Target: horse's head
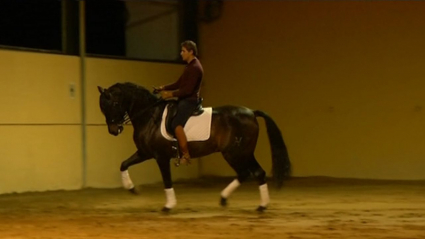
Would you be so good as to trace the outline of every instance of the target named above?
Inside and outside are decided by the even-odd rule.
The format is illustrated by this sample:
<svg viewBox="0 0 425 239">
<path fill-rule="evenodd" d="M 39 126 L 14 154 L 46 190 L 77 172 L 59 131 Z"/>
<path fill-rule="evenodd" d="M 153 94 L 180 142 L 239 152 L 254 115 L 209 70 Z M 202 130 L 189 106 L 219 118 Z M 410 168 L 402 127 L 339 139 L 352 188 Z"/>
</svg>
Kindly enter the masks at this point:
<svg viewBox="0 0 425 239">
<path fill-rule="evenodd" d="M 101 110 L 105 117 L 108 128 L 109 133 L 115 136 L 119 135 L 123 130 L 123 124 L 125 120 L 126 112 L 124 105 L 124 101 L 123 92 L 118 88 L 113 88 L 105 89 L 99 86 L 98 85 L 98 89 L 100 93 L 100 97 L 99 101 Z"/>
</svg>

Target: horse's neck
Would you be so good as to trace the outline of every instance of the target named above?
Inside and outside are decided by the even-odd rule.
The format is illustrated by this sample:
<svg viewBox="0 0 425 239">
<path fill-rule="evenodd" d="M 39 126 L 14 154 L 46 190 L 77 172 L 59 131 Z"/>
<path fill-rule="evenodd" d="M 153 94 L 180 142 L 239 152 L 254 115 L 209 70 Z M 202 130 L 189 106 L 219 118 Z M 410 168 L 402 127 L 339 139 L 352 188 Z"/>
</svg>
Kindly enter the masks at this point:
<svg viewBox="0 0 425 239">
<path fill-rule="evenodd" d="M 135 102 L 135 101 L 131 103 L 130 104 L 128 111 L 127 111 L 132 123 L 132 125 L 138 128 L 141 128 L 145 127 L 150 124 L 151 121 L 157 121 L 159 116 L 160 118 L 164 109 L 165 105 L 159 104 L 161 105 L 153 106 L 156 102 L 151 102 L 146 104 L 139 102 Z"/>
<path fill-rule="evenodd" d="M 152 102 L 143 102 L 137 99 L 131 95 L 127 95 L 126 98 L 127 104 L 127 108 L 126 110 L 128 114 L 130 117 L 135 115 L 146 109 L 154 103 Z"/>
</svg>

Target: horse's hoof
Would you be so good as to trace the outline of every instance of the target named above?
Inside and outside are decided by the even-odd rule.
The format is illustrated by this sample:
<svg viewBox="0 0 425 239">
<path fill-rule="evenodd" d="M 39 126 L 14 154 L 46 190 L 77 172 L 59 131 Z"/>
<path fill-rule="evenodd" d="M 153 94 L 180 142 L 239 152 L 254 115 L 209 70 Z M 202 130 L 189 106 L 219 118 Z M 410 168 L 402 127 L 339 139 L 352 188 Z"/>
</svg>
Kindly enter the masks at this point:
<svg viewBox="0 0 425 239">
<path fill-rule="evenodd" d="M 129 192 L 133 193 L 131 194 L 138 195 L 139 193 L 139 191 L 134 187 L 130 189 L 129 188 Z"/>
<path fill-rule="evenodd" d="M 224 207 L 227 206 L 227 199 L 223 197 L 221 197 L 220 201 L 220 205 Z"/>
<path fill-rule="evenodd" d="M 266 209 L 267 208 L 263 206 L 259 206 L 256 210 L 256 211 L 261 213 L 265 211 Z"/>
<path fill-rule="evenodd" d="M 163 207 L 161 211 L 164 213 L 169 213 L 171 210 L 171 208 L 165 207 Z"/>
</svg>

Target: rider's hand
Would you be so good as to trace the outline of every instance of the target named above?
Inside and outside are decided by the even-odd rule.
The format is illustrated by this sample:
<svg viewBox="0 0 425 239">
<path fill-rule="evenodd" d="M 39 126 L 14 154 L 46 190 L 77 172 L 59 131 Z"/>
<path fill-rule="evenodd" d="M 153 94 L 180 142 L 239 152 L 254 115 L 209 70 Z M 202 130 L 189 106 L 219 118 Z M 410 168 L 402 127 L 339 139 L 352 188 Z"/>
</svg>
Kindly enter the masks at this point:
<svg viewBox="0 0 425 239">
<path fill-rule="evenodd" d="M 165 87 L 161 86 L 157 87 L 153 86 L 153 90 L 154 88 L 153 93 L 153 94 L 157 94 L 165 89 L 162 89 Z"/>
<path fill-rule="evenodd" d="M 168 99 L 173 97 L 173 95 L 172 91 L 161 91 L 160 94 L 162 99 Z"/>
</svg>

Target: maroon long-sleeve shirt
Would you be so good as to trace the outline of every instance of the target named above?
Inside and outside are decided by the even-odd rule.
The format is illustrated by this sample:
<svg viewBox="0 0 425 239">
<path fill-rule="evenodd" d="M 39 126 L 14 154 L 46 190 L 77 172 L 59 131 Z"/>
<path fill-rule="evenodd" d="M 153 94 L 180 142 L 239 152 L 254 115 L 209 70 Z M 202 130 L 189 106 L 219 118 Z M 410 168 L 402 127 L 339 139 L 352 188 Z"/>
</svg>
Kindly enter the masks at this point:
<svg viewBox="0 0 425 239">
<path fill-rule="evenodd" d="M 173 94 L 174 97 L 178 97 L 180 99 L 185 99 L 189 98 L 194 99 L 199 99 L 200 95 L 200 90 L 203 74 L 203 68 L 199 60 L 195 58 L 188 64 L 187 64 L 183 73 L 179 79 L 175 83 L 164 86 L 164 90 L 169 90 L 174 91 Z"/>
</svg>

